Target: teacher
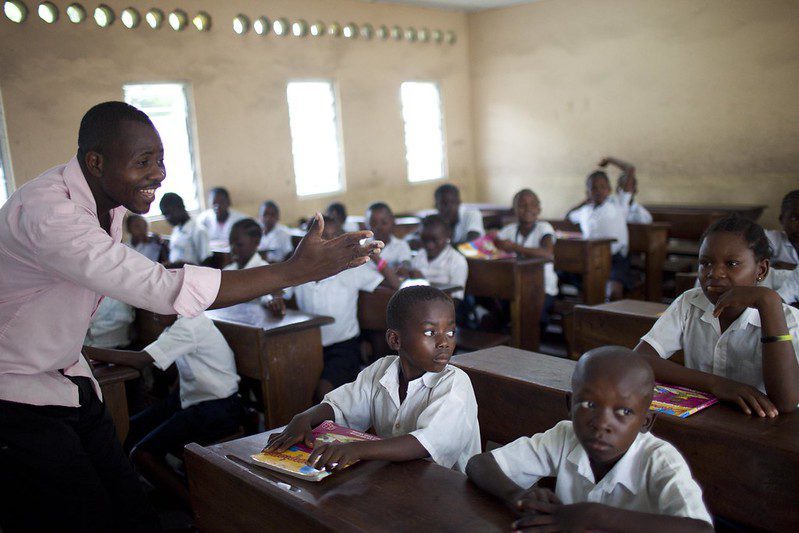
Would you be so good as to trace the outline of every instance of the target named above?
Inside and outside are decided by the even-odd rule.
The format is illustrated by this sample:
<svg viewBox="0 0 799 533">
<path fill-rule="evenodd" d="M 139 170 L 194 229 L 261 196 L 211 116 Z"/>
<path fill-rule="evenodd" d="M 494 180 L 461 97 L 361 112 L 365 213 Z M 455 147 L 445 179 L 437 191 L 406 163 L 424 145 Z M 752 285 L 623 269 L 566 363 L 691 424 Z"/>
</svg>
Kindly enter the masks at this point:
<svg viewBox="0 0 799 533">
<path fill-rule="evenodd" d="M 156 313 L 195 316 L 207 309 L 229 306 L 287 287 L 325 278 L 368 261 L 371 253 L 378 253 L 382 243 L 359 244 L 370 232 L 350 233 L 329 241 L 321 238 L 323 222 L 318 214 L 293 256 L 284 263 L 239 271 L 224 271 L 194 266 L 169 270 L 120 243 L 124 212 L 146 213 L 166 175 L 162 140 L 146 114 L 124 102 L 106 102 L 93 107 L 84 115 L 79 128 L 77 155 L 64 165 L 53 168 L 18 189 L 0 210 L 0 530 L 157 531 L 158 522 L 120 445 L 88 362 L 81 355 L 82 343 L 92 315 L 104 295 Z"/>
</svg>

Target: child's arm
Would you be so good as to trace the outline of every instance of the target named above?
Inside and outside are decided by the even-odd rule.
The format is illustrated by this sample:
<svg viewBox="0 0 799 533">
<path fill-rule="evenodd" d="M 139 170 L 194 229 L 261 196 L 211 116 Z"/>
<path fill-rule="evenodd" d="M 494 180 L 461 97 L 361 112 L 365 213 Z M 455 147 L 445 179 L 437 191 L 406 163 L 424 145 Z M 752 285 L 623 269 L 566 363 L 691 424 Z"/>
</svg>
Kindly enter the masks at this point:
<svg viewBox="0 0 799 533">
<path fill-rule="evenodd" d="M 380 270 L 380 265 L 378 262 L 378 268 L 384 279 L 381 284 L 397 290 L 400 286 L 401 282 L 398 275 L 396 270 L 387 264 L 382 265 L 384 266 Z"/>
<path fill-rule="evenodd" d="M 83 352 L 86 357 L 92 360 L 132 367 L 140 370 L 153 363 L 153 358 L 145 351 L 121 350 L 83 346 Z"/>
<path fill-rule="evenodd" d="M 316 468 L 331 471 L 339 470 L 360 460 L 379 460 L 399 462 L 428 457 L 429 453 L 413 435 L 408 434 L 378 441 L 366 441 L 346 443 L 323 443 L 315 447 L 308 460 L 307 464 Z"/>
<path fill-rule="evenodd" d="M 270 434 L 266 450 L 283 452 L 298 442 L 302 442 L 309 447 L 313 447 L 313 436 L 312 429 L 327 420 L 334 420 L 335 416 L 333 408 L 330 404 L 324 402 L 310 408 L 305 411 L 294 416 L 290 422 L 282 432 Z"/>
<path fill-rule="evenodd" d="M 511 247 L 511 250 L 520 255 L 526 257 L 550 259 L 550 260 L 554 259 L 554 241 L 551 235 L 545 235 L 540 242 L 540 247 L 525 247 L 511 241 L 504 241 L 510 243 Z"/>
<path fill-rule="evenodd" d="M 656 531 L 685 532 L 702 532 L 713 531 L 712 525 L 702 520 L 687 517 L 660 515 L 621 509 L 597 503 L 578 503 L 567 505 L 551 505 L 551 510 L 527 515 L 513 523 L 512 530 L 539 529 L 549 531 L 580 531 L 593 530 L 623 532 Z"/>
<path fill-rule="evenodd" d="M 481 489 L 504 501 L 517 512 L 522 512 L 526 510 L 535 510 L 532 506 L 524 507 L 522 496 L 526 491 L 506 476 L 499 466 L 492 453 L 486 452 L 474 456 L 467 462 L 466 473 L 470 480 Z"/>
<path fill-rule="evenodd" d="M 628 178 L 624 180 L 620 178 L 617 186 L 617 190 L 622 190 L 625 192 L 635 193 L 635 179 L 629 179 L 630 177 L 635 178 L 635 167 L 631 164 L 613 157 L 606 157 L 599 162 L 598 166 L 605 167 L 609 164 L 617 167 L 622 171 L 622 175 Z"/>
</svg>

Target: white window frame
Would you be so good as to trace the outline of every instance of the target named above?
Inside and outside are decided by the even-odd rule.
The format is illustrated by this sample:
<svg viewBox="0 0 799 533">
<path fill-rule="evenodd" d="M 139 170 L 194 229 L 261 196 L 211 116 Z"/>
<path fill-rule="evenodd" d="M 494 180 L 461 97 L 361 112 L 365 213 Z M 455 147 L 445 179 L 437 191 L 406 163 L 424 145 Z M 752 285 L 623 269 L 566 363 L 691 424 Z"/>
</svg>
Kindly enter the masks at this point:
<svg viewBox="0 0 799 533">
<path fill-rule="evenodd" d="M 4 183 L 0 184 L 0 187 L 4 187 L 6 198 L 10 198 L 14 190 L 14 178 L 13 176 L 10 152 L 8 142 L 8 135 L 3 106 L 2 95 L 0 91 L 0 164 L 2 164 L 3 179 Z M 0 202 L 0 207 L 2 206 L 4 202 Z"/>
<path fill-rule="evenodd" d="M 125 82 L 122 86 L 123 102 L 124 100 L 125 87 L 139 85 L 181 85 L 184 93 L 186 105 L 187 127 L 189 154 L 195 183 L 198 208 L 186 210 L 191 214 L 195 215 L 205 210 L 205 197 L 201 170 L 197 130 L 193 91 L 191 83 L 183 80 L 171 80 L 143 81 L 138 80 Z M 158 213 L 144 215 L 149 222 L 164 220 L 163 214 Z M 170 179 L 169 167 L 166 167 L 166 180 Z M 170 146 L 164 146 L 165 152 L 169 150 Z"/>
<path fill-rule="evenodd" d="M 289 133 L 291 148 L 292 172 L 294 176 L 294 189 L 295 197 L 302 200 L 338 196 L 347 191 L 346 167 L 343 133 L 343 124 L 341 108 L 341 99 L 339 89 L 335 79 L 327 78 L 293 78 L 286 81 L 286 104 Z M 339 188 L 335 190 L 316 193 L 304 194 L 299 194 L 297 187 L 297 177 L 296 168 L 294 164 L 293 139 L 293 135 L 291 132 L 291 125 L 290 110 L 288 100 L 288 88 L 291 83 L 307 83 L 309 82 L 321 83 L 326 83 L 330 85 L 334 101 L 334 121 L 339 162 Z"/>
<path fill-rule="evenodd" d="M 413 185 L 423 185 L 438 181 L 447 180 L 449 176 L 448 149 L 446 125 L 446 118 L 445 106 L 441 89 L 441 85 L 438 81 L 426 79 L 409 79 L 401 82 L 397 95 L 398 99 L 399 118 L 402 125 L 405 166 L 406 172 L 406 183 Z M 442 159 L 441 164 L 441 174 L 439 177 L 413 181 L 410 178 L 410 167 L 408 159 L 408 150 L 402 99 L 402 85 L 405 83 L 422 83 L 434 85 L 437 89 L 439 100 Z"/>
</svg>

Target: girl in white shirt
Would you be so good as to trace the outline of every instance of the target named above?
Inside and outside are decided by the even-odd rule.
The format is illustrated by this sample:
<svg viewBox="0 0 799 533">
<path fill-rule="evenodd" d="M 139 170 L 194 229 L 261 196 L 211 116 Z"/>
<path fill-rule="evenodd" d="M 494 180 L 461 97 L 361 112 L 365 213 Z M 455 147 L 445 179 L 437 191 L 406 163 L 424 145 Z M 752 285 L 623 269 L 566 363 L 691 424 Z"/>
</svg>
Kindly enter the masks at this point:
<svg viewBox="0 0 799 533">
<path fill-rule="evenodd" d="M 745 413 L 773 417 L 779 413 L 793 411 L 799 402 L 799 343 L 797 339 L 799 319 L 799 311 L 784 304 L 776 291 L 761 285 L 769 271 L 770 248 L 763 229 L 753 221 L 730 215 L 710 225 L 703 238 L 699 255 L 699 274 L 700 288 L 691 289 L 676 299 L 636 347 L 637 352 L 648 355 L 658 381 L 686 386 L 712 393 L 721 400 L 736 403 Z M 685 354 L 685 368 L 666 359 L 681 348 Z"/>
<path fill-rule="evenodd" d="M 259 251 L 265 252 L 267 260 L 271 262 L 280 262 L 285 260 L 293 253 L 294 247 L 292 244 L 291 236 L 285 226 L 279 223 L 280 217 L 280 209 L 276 202 L 268 200 L 261 205 L 259 214 L 263 229 L 263 235 L 259 247 Z"/>
</svg>

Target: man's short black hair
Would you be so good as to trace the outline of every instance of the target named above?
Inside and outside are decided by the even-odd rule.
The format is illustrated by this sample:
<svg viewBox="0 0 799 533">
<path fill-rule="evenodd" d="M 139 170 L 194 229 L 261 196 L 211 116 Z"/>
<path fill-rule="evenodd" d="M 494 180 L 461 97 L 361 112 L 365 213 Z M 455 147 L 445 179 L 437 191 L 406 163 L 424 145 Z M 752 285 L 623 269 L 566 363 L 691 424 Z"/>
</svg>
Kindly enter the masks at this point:
<svg viewBox="0 0 799 533">
<path fill-rule="evenodd" d="M 444 195 L 450 193 L 454 194 L 460 197 L 460 192 L 457 186 L 450 184 L 443 184 L 436 189 L 434 193 L 434 198 L 439 198 Z"/>
<path fill-rule="evenodd" d="M 219 194 L 225 197 L 228 201 L 229 203 L 231 200 L 230 195 L 227 189 L 223 187 L 215 187 L 209 190 L 209 198 Z"/>
<path fill-rule="evenodd" d="M 154 128 L 153 123 L 145 113 L 135 107 L 121 101 L 110 101 L 96 105 L 86 112 L 81 121 L 78 136 L 78 156 L 81 161 L 88 152 L 92 151 L 102 154 L 108 145 L 117 139 L 120 133 L 121 124 L 126 121 L 132 121 L 146 124 Z"/>
<path fill-rule="evenodd" d="M 182 197 L 175 193 L 167 192 L 163 196 L 160 201 L 159 206 L 162 212 L 165 207 L 174 207 L 186 210 L 185 209 L 185 205 Z"/>
<path fill-rule="evenodd" d="M 241 231 L 250 238 L 260 240 L 263 231 L 260 225 L 252 218 L 246 218 L 240 220 L 233 224 L 230 232 L 231 236 L 235 231 Z"/>
<path fill-rule="evenodd" d="M 454 306 L 453 300 L 444 292 L 436 288 L 429 286 L 411 286 L 397 291 L 391 298 L 388 303 L 386 320 L 388 328 L 398 331 L 402 329 L 406 321 L 418 307 L 422 305 L 426 302 L 439 301 L 447 303 Z"/>
</svg>

